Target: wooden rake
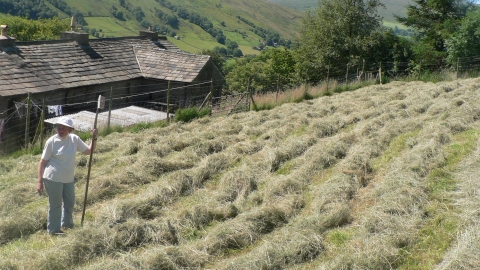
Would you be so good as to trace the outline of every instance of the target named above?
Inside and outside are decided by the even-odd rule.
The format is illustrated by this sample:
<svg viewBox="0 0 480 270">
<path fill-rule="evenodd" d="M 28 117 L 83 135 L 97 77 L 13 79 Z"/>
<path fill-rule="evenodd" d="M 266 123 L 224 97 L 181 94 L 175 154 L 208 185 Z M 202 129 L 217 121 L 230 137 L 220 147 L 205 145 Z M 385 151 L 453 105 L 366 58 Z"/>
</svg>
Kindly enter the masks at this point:
<svg viewBox="0 0 480 270">
<path fill-rule="evenodd" d="M 86 184 L 84 200 L 82 215 L 81 222 L 81 226 L 83 226 L 84 219 L 86 207 L 88 191 L 88 190 L 91 168 L 93 153 L 93 149 L 95 149 L 96 141 L 96 137 L 94 134 L 92 137 L 92 150 L 90 154 L 88 165 L 87 181 Z M 97 124 L 98 114 L 100 109 L 104 109 L 105 103 L 105 97 L 104 97 L 100 95 L 98 99 L 96 113 L 94 124 L 93 128 L 96 129 L 97 128 Z"/>
</svg>

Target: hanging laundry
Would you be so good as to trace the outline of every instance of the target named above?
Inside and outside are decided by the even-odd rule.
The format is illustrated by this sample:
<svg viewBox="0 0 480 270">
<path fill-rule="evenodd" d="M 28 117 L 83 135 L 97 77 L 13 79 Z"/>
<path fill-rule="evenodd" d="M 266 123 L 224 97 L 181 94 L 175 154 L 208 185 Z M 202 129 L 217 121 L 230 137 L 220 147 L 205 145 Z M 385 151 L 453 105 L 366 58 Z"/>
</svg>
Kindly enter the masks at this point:
<svg viewBox="0 0 480 270">
<path fill-rule="evenodd" d="M 17 112 L 19 117 L 22 118 L 25 116 L 27 111 L 26 104 L 17 102 L 15 102 L 16 112 Z"/>
<path fill-rule="evenodd" d="M 63 114 L 62 110 L 62 106 L 60 105 L 56 105 L 55 115 L 57 116 L 61 116 Z"/>
<path fill-rule="evenodd" d="M 56 106 L 47 106 L 48 108 L 48 114 L 55 114 L 56 112 Z"/>
</svg>

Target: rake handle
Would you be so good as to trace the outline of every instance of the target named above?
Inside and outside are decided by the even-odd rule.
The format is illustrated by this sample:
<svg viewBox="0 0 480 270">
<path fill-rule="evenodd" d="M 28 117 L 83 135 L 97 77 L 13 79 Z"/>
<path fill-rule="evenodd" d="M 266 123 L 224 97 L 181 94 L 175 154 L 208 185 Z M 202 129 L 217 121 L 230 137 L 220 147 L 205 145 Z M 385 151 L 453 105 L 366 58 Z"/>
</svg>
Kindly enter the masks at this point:
<svg viewBox="0 0 480 270">
<path fill-rule="evenodd" d="M 89 182 L 90 177 L 91 167 L 93 155 L 93 149 L 95 149 L 96 140 L 96 136 L 94 134 L 92 137 L 92 150 L 90 153 L 88 165 L 88 169 L 86 185 L 84 199 L 82 215 L 81 222 L 81 226 L 83 226 L 84 219 L 86 208 L 87 199 Z M 97 125 L 97 121 L 99 110 L 99 108 L 97 107 L 95 119 L 94 124 L 94 129 L 96 129 Z"/>
</svg>

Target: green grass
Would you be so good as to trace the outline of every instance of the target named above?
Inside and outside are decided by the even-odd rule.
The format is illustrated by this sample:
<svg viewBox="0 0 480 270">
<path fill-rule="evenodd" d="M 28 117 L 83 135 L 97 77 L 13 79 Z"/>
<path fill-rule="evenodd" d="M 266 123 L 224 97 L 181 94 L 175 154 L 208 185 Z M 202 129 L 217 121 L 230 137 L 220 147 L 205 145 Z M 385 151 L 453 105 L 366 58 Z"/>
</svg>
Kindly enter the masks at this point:
<svg viewBox="0 0 480 270">
<path fill-rule="evenodd" d="M 401 151 L 407 147 L 407 140 L 414 138 L 419 134 L 420 130 L 416 130 L 416 131 L 405 133 L 398 136 L 393 139 L 390 143 L 388 149 L 384 153 L 384 154 L 375 159 L 372 163 L 372 168 L 375 170 L 382 168 L 387 164 L 393 159 L 399 155 Z"/>
<path fill-rule="evenodd" d="M 181 109 L 177 110 L 175 117 L 175 120 L 178 121 L 189 122 L 194 119 L 203 117 L 210 114 L 210 110 L 211 109 L 207 108 L 200 110 L 196 108 L 184 108 L 186 109 Z"/>
<path fill-rule="evenodd" d="M 243 1 L 235 0 L 219 4 L 215 1 L 196 1 L 180 0 L 170 2 L 196 12 L 205 16 L 212 22 L 214 26 L 223 30 L 225 35 L 229 39 L 237 42 L 244 54 L 258 54 L 252 47 L 257 46 L 261 38 L 252 31 L 252 27 L 238 20 L 236 16 L 240 15 L 260 27 L 278 32 L 286 39 L 294 39 L 301 25 L 301 13 L 278 6 L 274 8 L 267 2 L 252 2 L 247 4 Z M 142 29 L 140 24 L 128 10 L 120 6 L 118 0 L 86 0 L 82 1 L 66 0 L 68 5 L 77 9 L 83 13 L 90 28 L 102 29 L 105 37 L 138 35 L 138 31 Z M 222 46 L 209 34 L 197 26 L 180 18 L 179 29 L 174 29 L 182 39 L 178 41 L 172 39 L 173 43 L 183 50 L 192 53 L 205 49 L 212 49 L 217 46 Z M 155 10 L 159 9 L 168 14 L 174 14 L 154 0 L 131 0 L 126 3 L 133 7 L 141 7 L 145 15 L 144 19 L 154 25 L 165 25 L 160 19 L 156 17 Z M 113 6 L 124 13 L 125 21 L 120 21 L 112 17 L 110 10 Z M 239 33 L 244 31 L 246 37 Z M 223 21 L 225 26 L 220 25 Z"/>
<path fill-rule="evenodd" d="M 432 170 L 427 177 L 427 182 L 429 198 L 431 202 L 429 206 L 426 210 L 426 214 L 427 219 L 426 223 L 419 232 L 417 243 L 412 247 L 403 250 L 404 261 L 401 265 L 400 269 L 431 269 L 441 261 L 447 250 L 455 239 L 459 224 L 457 216 L 448 193 L 455 190 L 457 182 L 452 174 L 458 166 L 459 162 L 472 153 L 477 145 L 477 141 L 480 136 L 480 130 L 468 130 L 452 136 L 452 143 L 445 146 L 446 158 L 446 162 L 442 167 Z"/>
<path fill-rule="evenodd" d="M 107 37 L 131 36 L 138 35 L 138 31 L 132 31 L 128 25 L 120 21 L 110 17 L 86 17 L 85 19 L 89 25 L 89 28 L 96 28 L 97 31 L 102 30 L 101 34 L 103 34 Z"/>
</svg>

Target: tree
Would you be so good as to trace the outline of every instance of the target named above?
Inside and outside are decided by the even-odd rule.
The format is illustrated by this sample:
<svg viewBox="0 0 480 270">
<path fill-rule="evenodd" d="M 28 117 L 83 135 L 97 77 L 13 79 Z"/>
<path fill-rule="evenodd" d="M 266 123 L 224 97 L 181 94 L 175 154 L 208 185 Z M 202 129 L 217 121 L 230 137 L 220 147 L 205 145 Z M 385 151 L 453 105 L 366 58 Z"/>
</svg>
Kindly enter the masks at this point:
<svg viewBox="0 0 480 270">
<path fill-rule="evenodd" d="M 217 67 L 219 69 L 223 72 L 224 67 L 225 63 L 225 56 L 221 54 L 214 49 L 214 50 L 202 50 L 197 52 L 197 54 L 204 55 L 209 55 Z M 214 47 L 217 48 L 221 48 L 219 47 Z"/>
<path fill-rule="evenodd" d="M 68 31 L 70 27 L 70 19 L 66 19 L 60 20 L 57 18 L 49 19 L 31 20 L 19 17 L 9 16 L 2 18 L 2 23 L 9 25 L 9 35 L 15 37 L 17 41 L 24 41 L 47 40 L 52 40 L 59 39 L 61 31 Z"/>
<path fill-rule="evenodd" d="M 296 84 L 298 77 L 295 71 L 295 67 L 296 63 L 292 51 L 281 48 L 270 48 L 263 51 L 257 57 L 246 57 L 239 59 L 235 59 L 236 66 L 230 67 L 231 69 L 226 76 L 227 85 L 229 90 L 233 92 L 241 92 L 246 91 L 246 85 L 248 80 L 250 80 L 250 89 L 256 92 L 277 91 L 277 83 L 283 87 L 288 87 Z"/>
<path fill-rule="evenodd" d="M 447 58 L 447 62 L 452 65 L 456 64 L 457 59 L 460 57 L 465 57 L 476 56 L 480 55 L 480 9 L 474 9 L 467 13 L 466 17 L 462 20 L 458 30 L 445 41 L 446 46 L 448 55 Z"/>
<path fill-rule="evenodd" d="M 343 66 L 353 61 L 359 60 L 367 56 L 368 49 L 374 46 L 377 42 L 372 34 L 381 26 L 381 18 L 377 13 L 377 8 L 384 6 L 378 0 L 324 0 L 319 2 L 316 10 L 307 12 L 304 19 L 297 48 L 296 48 L 299 71 L 302 75 L 310 78 L 317 77 L 317 74 L 326 74 L 326 70 L 331 63 Z"/>
<path fill-rule="evenodd" d="M 241 57 L 243 56 L 243 52 L 238 48 L 234 48 L 236 49 L 233 49 L 232 53 L 233 57 Z"/>
<path fill-rule="evenodd" d="M 473 3 L 469 0 L 414 0 L 415 5 L 407 5 L 407 17 L 396 17 L 398 22 L 412 28 L 416 31 L 416 39 L 418 42 L 414 49 L 417 61 L 430 64 L 440 64 L 446 55 L 446 49 L 445 42 L 448 37 L 455 32 L 462 18 L 465 16 L 468 9 Z"/>
</svg>

